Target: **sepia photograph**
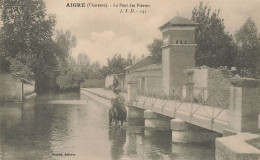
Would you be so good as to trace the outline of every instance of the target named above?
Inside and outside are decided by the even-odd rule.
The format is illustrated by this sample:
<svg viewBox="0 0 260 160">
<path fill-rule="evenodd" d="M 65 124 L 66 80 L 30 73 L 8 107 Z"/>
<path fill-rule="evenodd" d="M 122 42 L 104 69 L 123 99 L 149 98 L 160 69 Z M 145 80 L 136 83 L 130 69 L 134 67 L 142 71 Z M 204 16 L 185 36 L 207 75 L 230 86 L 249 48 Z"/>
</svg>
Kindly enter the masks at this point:
<svg viewBox="0 0 260 160">
<path fill-rule="evenodd" d="M 260 160 L 260 0 L 102 0 L 0 0 L 0 160 Z"/>
</svg>

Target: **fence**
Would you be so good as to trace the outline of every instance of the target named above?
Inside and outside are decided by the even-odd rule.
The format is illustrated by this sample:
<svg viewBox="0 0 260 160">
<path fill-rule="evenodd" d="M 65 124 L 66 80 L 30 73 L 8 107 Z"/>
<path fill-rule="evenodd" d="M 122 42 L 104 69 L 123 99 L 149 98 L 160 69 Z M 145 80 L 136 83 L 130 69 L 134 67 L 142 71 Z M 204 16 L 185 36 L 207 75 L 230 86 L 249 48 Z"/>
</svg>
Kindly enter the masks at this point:
<svg viewBox="0 0 260 160">
<path fill-rule="evenodd" d="M 184 92 L 177 92 L 170 96 L 165 93 L 163 88 L 159 88 L 143 89 L 135 88 L 133 94 L 133 102 L 135 106 L 140 106 L 146 109 L 150 109 L 153 111 L 157 108 L 161 108 L 162 112 L 166 109 L 169 111 L 174 111 L 172 117 L 176 117 L 176 113 L 180 112 L 187 115 L 191 121 L 194 116 L 199 116 L 210 120 L 212 124 L 211 125 L 211 129 L 214 122 L 219 121 L 226 123 L 228 123 L 228 113 L 227 111 L 229 107 L 229 89 L 225 88 L 194 88 L 185 92 L 183 88 L 179 88 Z"/>
</svg>

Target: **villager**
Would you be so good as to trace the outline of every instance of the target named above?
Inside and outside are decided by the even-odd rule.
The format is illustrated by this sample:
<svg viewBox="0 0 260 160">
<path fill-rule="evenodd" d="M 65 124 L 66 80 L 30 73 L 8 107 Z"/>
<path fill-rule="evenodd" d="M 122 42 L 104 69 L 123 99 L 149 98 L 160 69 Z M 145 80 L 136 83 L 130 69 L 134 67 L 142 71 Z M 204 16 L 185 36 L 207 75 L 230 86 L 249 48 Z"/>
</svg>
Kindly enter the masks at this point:
<svg viewBox="0 0 260 160">
<path fill-rule="evenodd" d="M 114 76 L 113 85 L 114 89 L 113 90 L 115 91 L 119 84 L 119 83 L 118 79 Z"/>
<path fill-rule="evenodd" d="M 232 74 L 231 78 L 242 78 L 238 75 L 236 67 L 231 67 L 231 70 L 230 71 Z"/>
<path fill-rule="evenodd" d="M 120 116 L 123 116 L 125 122 L 126 121 L 127 123 L 126 116 L 127 115 L 125 115 L 127 111 L 125 107 L 125 99 L 123 95 L 119 93 L 122 91 L 119 89 L 115 89 L 114 92 L 114 96 L 111 101 L 112 105 L 112 110 L 116 109 L 118 111 L 116 112 L 123 114 Z"/>
</svg>

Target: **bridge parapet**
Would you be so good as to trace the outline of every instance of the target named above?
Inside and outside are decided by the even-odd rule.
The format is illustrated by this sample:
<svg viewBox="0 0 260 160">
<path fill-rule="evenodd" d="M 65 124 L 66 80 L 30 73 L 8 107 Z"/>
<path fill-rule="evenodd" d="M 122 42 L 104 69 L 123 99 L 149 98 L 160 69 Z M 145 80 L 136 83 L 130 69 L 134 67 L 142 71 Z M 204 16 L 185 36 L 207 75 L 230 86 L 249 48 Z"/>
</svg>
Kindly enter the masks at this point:
<svg viewBox="0 0 260 160">
<path fill-rule="evenodd" d="M 229 105 L 229 88 L 198 88 L 198 87 L 191 89 L 195 92 L 186 92 L 185 96 L 182 92 L 174 92 L 173 96 L 165 93 L 163 88 L 152 88 L 140 89 L 136 84 L 134 88 L 130 88 L 134 86 L 130 84 L 129 87 L 128 97 L 131 97 L 130 105 L 138 108 L 151 110 L 153 112 L 167 116 L 173 118 L 179 118 L 186 122 L 208 129 L 222 133 L 224 129 L 228 129 L 228 117 L 227 112 Z M 228 92 L 227 96 L 222 94 Z M 183 88 L 178 89 L 182 90 Z"/>
<path fill-rule="evenodd" d="M 258 116 L 260 113 L 260 80 L 243 78 L 239 79 L 231 79 L 231 88 L 203 88 L 193 87 L 189 92 L 181 93 L 176 93 L 170 96 L 164 93 L 164 88 L 155 88 L 141 89 L 137 86 L 137 82 L 129 83 L 128 99 L 131 103 L 132 106 L 144 109 L 148 109 L 154 112 L 173 118 L 179 118 L 189 123 L 208 129 L 222 133 L 224 129 L 231 129 L 240 132 L 254 132 L 258 131 Z"/>
</svg>

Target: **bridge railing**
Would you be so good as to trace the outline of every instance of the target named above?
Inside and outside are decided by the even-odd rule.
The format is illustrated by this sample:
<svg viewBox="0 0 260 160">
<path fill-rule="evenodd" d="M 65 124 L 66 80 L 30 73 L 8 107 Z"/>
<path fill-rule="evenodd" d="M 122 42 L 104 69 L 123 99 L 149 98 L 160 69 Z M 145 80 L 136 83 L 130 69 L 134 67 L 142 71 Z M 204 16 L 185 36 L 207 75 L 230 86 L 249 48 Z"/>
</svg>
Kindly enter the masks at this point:
<svg viewBox="0 0 260 160">
<path fill-rule="evenodd" d="M 166 108 L 174 111 L 173 117 L 175 117 L 177 112 L 182 112 L 190 116 L 190 120 L 195 116 L 201 116 L 211 120 L 212 124 L 216 121 L 228 122 L 228 113 L 227 111 L 229 107 L 229 88 L 204 88 L 194 87 L 191 91 L 183 93 L 184 92 L 177 92 L 172 95 L 168 95 L 165 93 L 163 88 L 146 88 L 141 89 L 137 87 L 135 88 L 133 93 L 134 99 L 133 103 L 140 106 L 140 105 L 144 108 L 150 107 L 151 111 L 155 109 L 155 107 L 159 108 L 163 111 Z M 183 91 L 183 87 L 178 90 Z"/>
</svg>

